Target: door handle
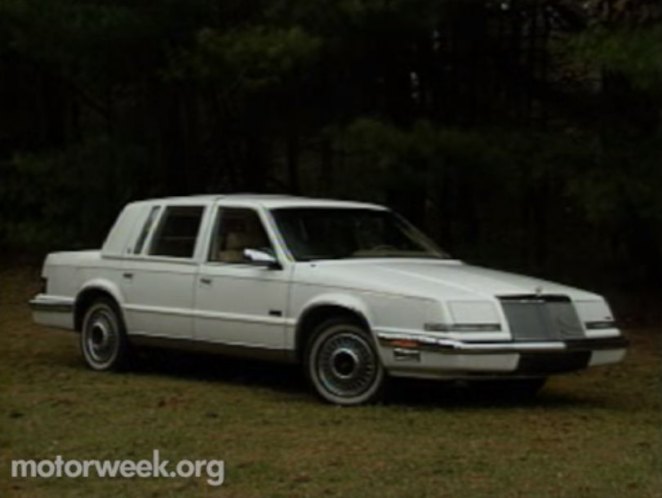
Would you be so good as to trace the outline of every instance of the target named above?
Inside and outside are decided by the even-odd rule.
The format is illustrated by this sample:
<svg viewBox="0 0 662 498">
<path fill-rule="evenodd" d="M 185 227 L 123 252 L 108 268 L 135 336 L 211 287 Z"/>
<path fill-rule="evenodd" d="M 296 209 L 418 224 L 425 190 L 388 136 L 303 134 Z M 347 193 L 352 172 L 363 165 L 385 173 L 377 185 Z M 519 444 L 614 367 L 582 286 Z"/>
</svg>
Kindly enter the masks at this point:
<svg viewBox="0 0 662 498">
<path fill-rule="evenodd" d="M 124 272 L 126 273 L 123 273 L 123 278 L 129 280 L 133 279 L 133 273 L 128 272 Z"/>
<path fill-rule="evenodd" d="M 212 279 L 210 278 L 209 278 L 204 277 L 200 278 L 200 283 L 204 285 L 211 285 L 212 283 Z"/>
</svg>

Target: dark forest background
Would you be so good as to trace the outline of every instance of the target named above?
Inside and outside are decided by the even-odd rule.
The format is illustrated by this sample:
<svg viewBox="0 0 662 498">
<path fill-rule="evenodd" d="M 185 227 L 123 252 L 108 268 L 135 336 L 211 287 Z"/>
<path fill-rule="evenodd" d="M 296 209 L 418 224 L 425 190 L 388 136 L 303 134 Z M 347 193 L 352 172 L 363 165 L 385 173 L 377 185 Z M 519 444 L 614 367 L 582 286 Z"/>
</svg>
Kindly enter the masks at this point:
<svg viewBox="0 0 662 498">
<path fill-rule="evenodd" d="M 132 199 L 207 192 L 273 192 L 367 200 L 389 204 L 433 236 L 447 251 L 465 260 L 600 288 L 648 289 L 662 286 L 662 5 L 654 0 L 119 0 L 1 0 L 0 5 L 0 242 L 4 253 L 41 256 L 48 250 L 98 247 L 121 207 Z"/>
</svg>

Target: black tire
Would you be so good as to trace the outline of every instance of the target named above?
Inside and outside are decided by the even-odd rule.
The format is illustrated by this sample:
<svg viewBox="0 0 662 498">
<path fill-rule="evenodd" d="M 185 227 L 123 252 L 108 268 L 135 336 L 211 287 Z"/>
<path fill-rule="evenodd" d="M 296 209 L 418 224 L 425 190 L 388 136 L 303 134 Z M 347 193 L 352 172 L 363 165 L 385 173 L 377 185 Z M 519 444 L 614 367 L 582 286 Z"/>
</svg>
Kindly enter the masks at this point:
<svg viewBox="0 0 662 498">
<path fill-rule="evenodd" d="M 120 371 L 125 369 L 129 366 L 130 349 L 123 320 L 116 303 L 108 298 L 99 298 L 92 303 L 85 313 L 80 334 L 80 347 L 82 355 L 89 368 L 98 371 Z"/>
<path fill-rule="evenodd" d="M 326 321 L 317 327 L 307 345 L 304 355 L 304 366 L 306 375 L 315 391 L 326 401 L 338 405 L 351 406 L 376 402 L 382 396 L 385 377 L 384 370 L 370 334 L 362 325 L 348 318 L 337 318 Z"/>
</svg>

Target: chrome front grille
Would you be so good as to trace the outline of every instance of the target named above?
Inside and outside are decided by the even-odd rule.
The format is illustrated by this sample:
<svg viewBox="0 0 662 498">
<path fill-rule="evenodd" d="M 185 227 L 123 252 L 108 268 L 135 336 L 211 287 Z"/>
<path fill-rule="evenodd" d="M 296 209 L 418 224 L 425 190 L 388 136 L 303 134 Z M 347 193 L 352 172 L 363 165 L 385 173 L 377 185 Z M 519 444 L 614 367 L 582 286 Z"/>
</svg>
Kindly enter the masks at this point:
<svg viewBox="0 0 662 498">
<path fill-rule="evenodd" d="M 505 296 L 499 298 L 514 341 L 541 341 L 579 339 L 585 337 L 583 326 L 572 303 L 568 297 L 547 295 L 540 296 L 532 295 L 525 295 L 521 296 Z"/>
</svg>

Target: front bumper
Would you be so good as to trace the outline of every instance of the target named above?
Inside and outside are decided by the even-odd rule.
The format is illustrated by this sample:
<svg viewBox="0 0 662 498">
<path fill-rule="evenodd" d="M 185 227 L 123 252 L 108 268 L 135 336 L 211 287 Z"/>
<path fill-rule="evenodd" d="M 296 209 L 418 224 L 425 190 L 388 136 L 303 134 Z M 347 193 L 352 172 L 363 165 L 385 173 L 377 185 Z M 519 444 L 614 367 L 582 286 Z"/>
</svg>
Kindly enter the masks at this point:
<svg viewBox="0 0 662 498">
<path fill-rule="evenodd" d="M 620 335 L 605 337 L 558 341 L 522 342 L 469 342 L 420 334 L 378 333 L 380 351 L 385 368 L 394 376 L 402 376 L 436 378 L 447 378 L 470 377 L 484 375 L 521 377 L 542 376 L 579 370 L 594 366 L 615 363 L 623 360 L 628 344 L 627 339 Z"/>
</svg>

